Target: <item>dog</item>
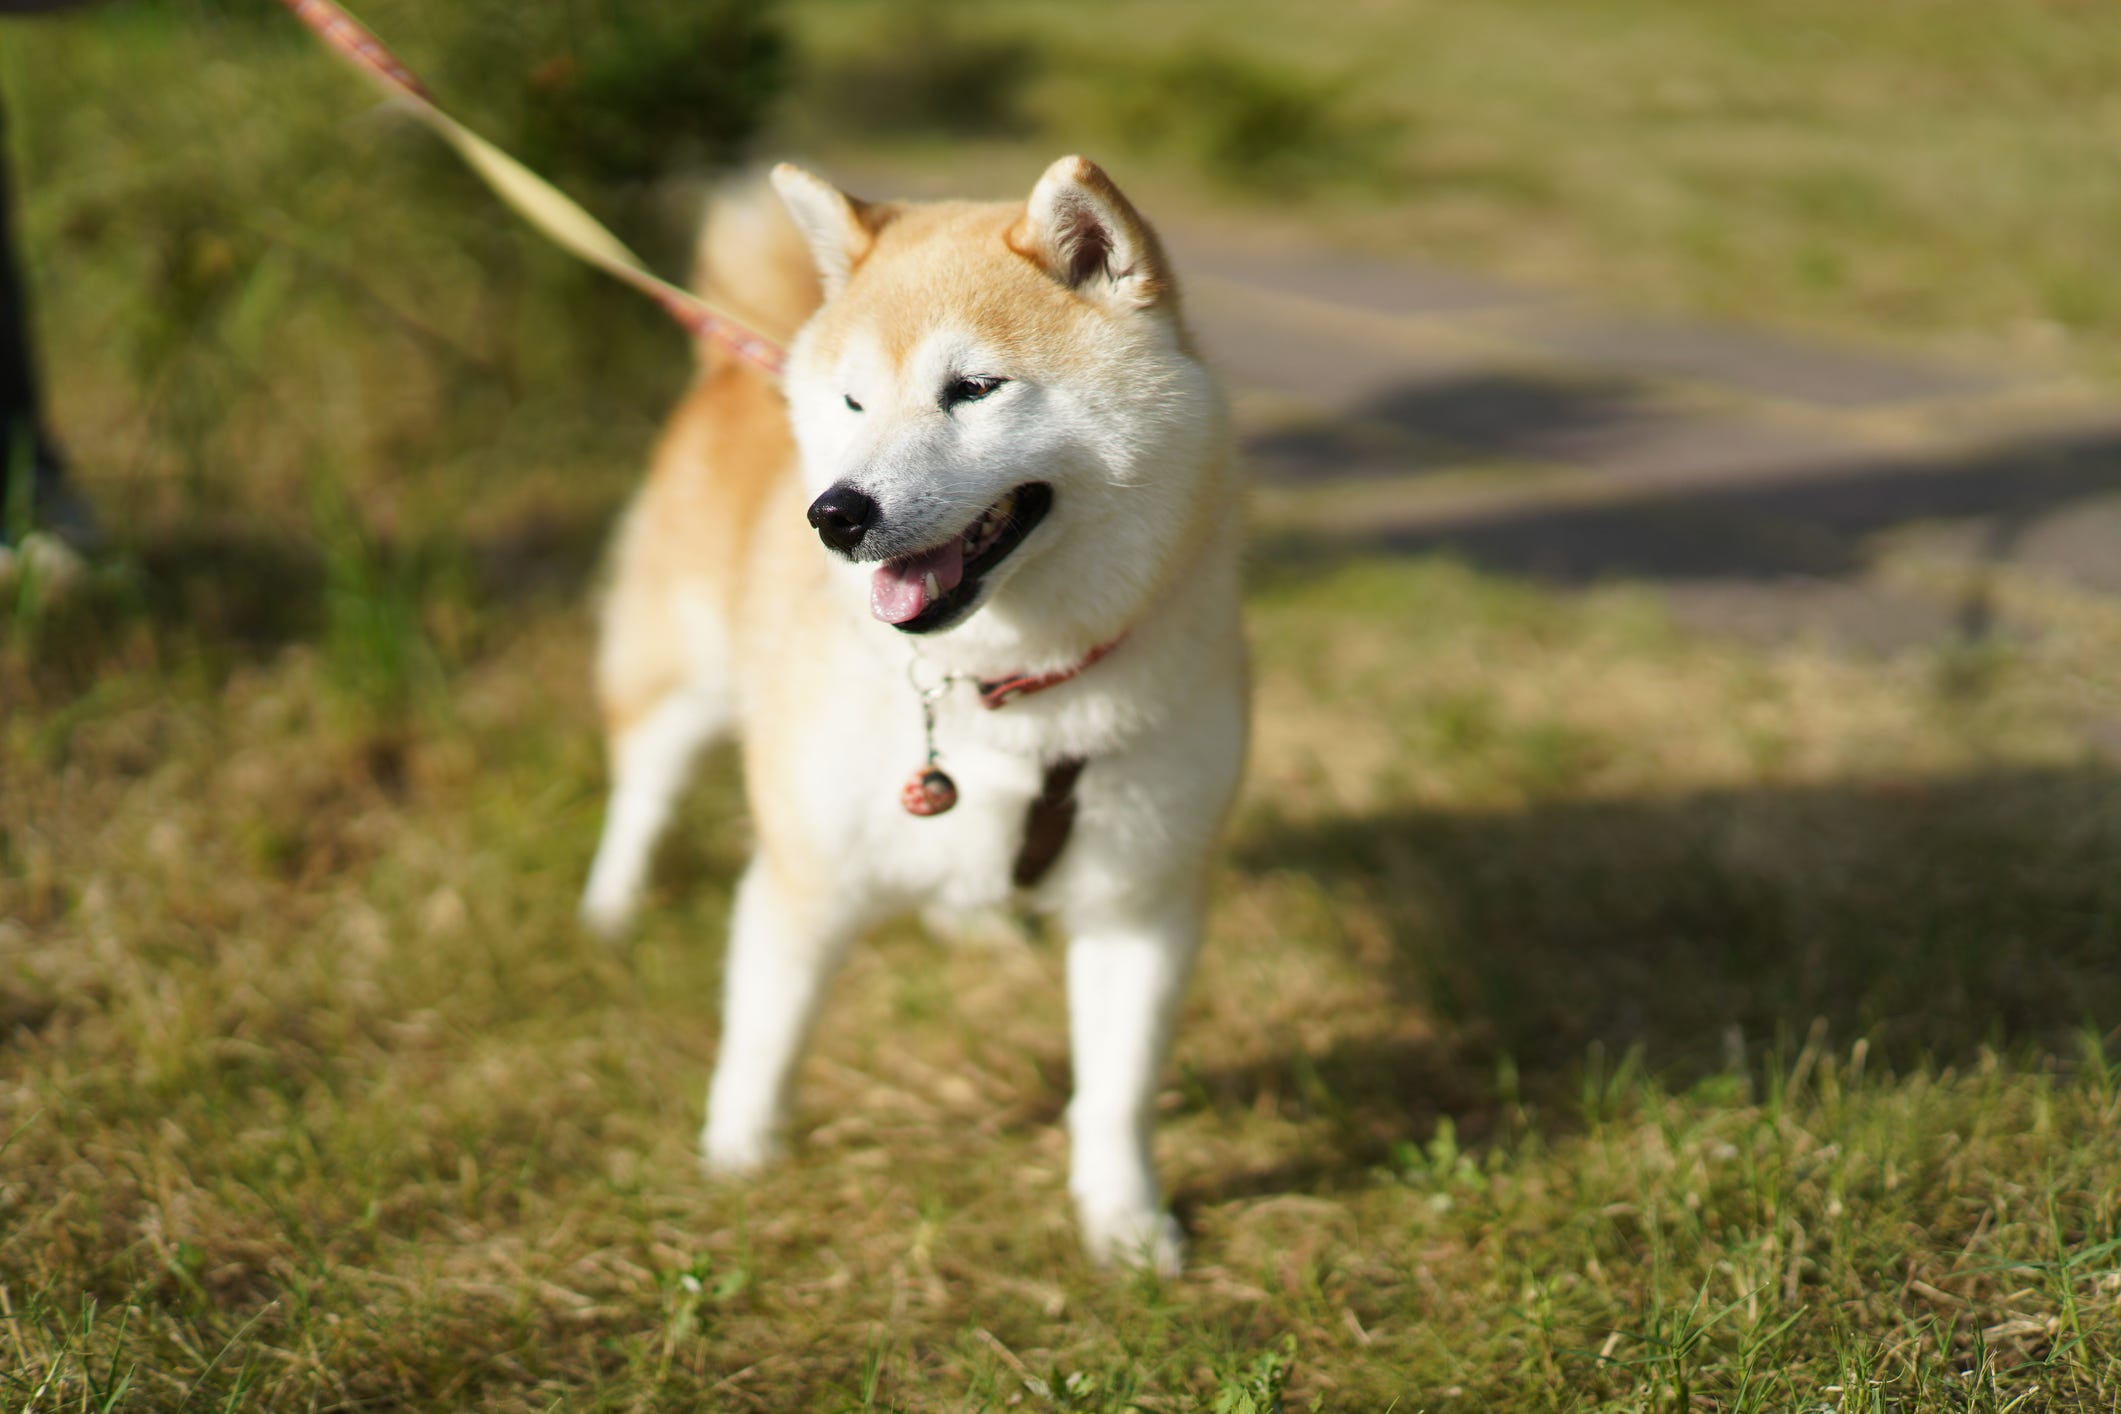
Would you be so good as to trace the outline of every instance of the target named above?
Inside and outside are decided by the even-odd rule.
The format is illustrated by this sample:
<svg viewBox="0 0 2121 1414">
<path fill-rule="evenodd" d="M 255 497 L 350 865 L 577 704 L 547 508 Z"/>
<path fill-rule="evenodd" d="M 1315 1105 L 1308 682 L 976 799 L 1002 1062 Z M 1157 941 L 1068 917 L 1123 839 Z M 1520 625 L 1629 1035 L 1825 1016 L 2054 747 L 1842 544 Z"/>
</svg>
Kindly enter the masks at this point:
<svg viewBox="0 0 2121 1414">
<path fill-rule="evenodd" d="M 865 202 L 792 165 L 770 173 L 782 207 L 740 198 L 712 203 L 701 243 L 702 287 L 765 329 L 793 331 L 783 384 L 709 351 L 617 535 L 596 670 L 612 775 L 607 817 L 581 910 L 604 933 L 626 928 L 670 807 L 699 748 L 727 732 L 739 737 L 756 850 L 735 893 L 721 1031 L 701 1145 L 712 1173 L 748 1175 L 776 1156 L 793 1072 L 834 965 L 861 931 L 895 914 L 1034 909 L 1064 929 L 1073 1093 L 1070 1188 L 1091 1259 L 1177 1270 L 1183 1247 L 1151 1161 L 1156 1088 L 1176 1009 L 1202 934 L 1208 873 L 1247 752 L 1249 671 L 1239 605 L 1244 489 L 1224 399 L 1187 329 L 1170 260 L 1156 232 L 1098 165 L 1070 156 L 1047 168 L 1024 202 Z"/>
</svg>

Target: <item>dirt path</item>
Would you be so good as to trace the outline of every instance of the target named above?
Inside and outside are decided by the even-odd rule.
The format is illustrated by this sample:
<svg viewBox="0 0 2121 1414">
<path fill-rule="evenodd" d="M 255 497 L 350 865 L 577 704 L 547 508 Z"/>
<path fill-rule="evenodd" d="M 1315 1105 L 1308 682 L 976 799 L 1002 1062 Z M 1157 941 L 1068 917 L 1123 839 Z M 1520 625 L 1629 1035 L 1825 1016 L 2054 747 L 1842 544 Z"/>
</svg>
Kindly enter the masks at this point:
<svg viewBox="0 0 2121 1414">
<path fill-rule="evenodd" d="M 1201 338 L 1229 378 L 1261 483 L 1265 531 L 1304 541 L 1449 551 L 1489 569 L 1570 585 L 1609 579 L 1653 582 L 1686 620 L 1752 637 L 1816 636 L 1853 646 L 1887 648 L 2011 629 L 1991 590 L 2012 575 L 2121 598 L 2121 404 L 2089 391 L 2040 384 L 2006 374 L 1702 324 L 1637 318 L 1563 295 L 1296 246 L 1244 246 L 1181 227 L 1171 234 Z"/>
</svg>

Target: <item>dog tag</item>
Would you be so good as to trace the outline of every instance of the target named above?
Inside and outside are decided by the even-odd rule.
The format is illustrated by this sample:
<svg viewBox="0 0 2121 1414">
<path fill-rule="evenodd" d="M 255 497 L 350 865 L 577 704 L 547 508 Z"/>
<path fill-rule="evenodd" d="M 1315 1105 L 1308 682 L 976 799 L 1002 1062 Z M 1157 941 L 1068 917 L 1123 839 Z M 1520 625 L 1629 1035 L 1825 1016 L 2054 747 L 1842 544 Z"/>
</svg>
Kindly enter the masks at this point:
<svg viewBox="0 0 2121 1414">
<path fill-rule="evenodd" d="M 958 793 L 954 782 L 948 774 L 931 763 L 916 770 L 903 786 L 901 792 L 901 804 L 906 811 L 917 816 L 932 816 L 947 812 L 957 803 Z"/>
</svg>

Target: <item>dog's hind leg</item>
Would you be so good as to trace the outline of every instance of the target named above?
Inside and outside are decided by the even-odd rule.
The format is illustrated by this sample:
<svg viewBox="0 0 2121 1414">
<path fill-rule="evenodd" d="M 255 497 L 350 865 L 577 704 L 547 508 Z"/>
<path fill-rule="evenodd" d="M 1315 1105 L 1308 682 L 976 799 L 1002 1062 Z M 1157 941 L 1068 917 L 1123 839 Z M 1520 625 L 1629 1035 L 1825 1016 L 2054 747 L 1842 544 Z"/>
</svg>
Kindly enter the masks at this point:
<svg viewBox="0 0 2121 1414">
<path fill-rule="evenodd" d="M 857 921 L 842 900 L 826 889 L 792 887 L 763 851 L 753 861 L 739 887 L 732 918 L 724 981 L 723 1024 L 702 1139 L 703 1158 L 710 1172 L 735 1175 L 754 1171 L 775 1156 L 791 1079 L 829 979 L 855 930 Z"/>
<path fill-rule="evenodd" d="M 669 691 L 647 711 L 610 734 L 608 746 L 612 779 L 602 836 L 579 909 L 584 923 L 603 936 L 616 937 L 630 925 L 655 849 L 700 748 L 728 726 L 728 710 L 722 694 L 698 683 Z"/>
</svg>

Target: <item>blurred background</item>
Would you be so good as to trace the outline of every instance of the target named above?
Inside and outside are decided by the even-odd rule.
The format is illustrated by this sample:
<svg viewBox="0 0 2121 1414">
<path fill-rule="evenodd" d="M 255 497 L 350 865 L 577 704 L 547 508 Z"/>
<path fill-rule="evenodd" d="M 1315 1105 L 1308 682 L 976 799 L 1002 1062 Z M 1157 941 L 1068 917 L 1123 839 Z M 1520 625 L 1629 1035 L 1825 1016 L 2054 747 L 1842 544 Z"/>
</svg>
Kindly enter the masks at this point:
<svg viewBox="0 0 2121 1414">
<path fill-rule="evenodd" d="M 1054 1134 L 1065 1064 L 1051 947 L 940 954 L 907 929 L 856 960 L 815 1071 L 807 1159 L 745 1201 L 691 1176 L 727 891 L 745 852 L 733 763 L 717 759 L 664 859 L 642 938 L 613 955 L 577 937 L 570 912 L 601 813 L 588 612 L 603 544 L 692 360 L 662 313 L 528 233 L 435 141 L 266 0 L 112 0 L 41 18 L 0 14 L 0 104 L 48 424 L 105 542 L 67 593 L 20 574 L 0 596 L 0 1296 L 26 1312 L 27 1363 L 91 1391 L 107 1359 L 144 1371 L 131 1397 L 497 1407 L 671 1399 L 862 1407 L 1021 1394 L 1027 1369 L 1087 1407 L 1207 1407 L 1233 1390 L 1494 1407 L 1686 1408 L 1687 1359 L 1732 1410 L 1815 1395 L 1861 1356 L 1913 1397 L 1973 1370 L 2095 1403 L 2120 1369 L 2110 1269 L 2121 1173 L 2105 1056 L 2121 1009 L 2121 8 L 2062 0 L 1349 0 L 1333 5 L 927 0 L 366 0 L 358 9 L 454 113 L 572 192 L 668 274 L 681 275 L 706 186 L 736 165 L 791 156 L 864 195 L 1019 196 L 1061 152 L 1093 155 L 1172 238 L 1192 320 L 1228 381 L 1260 488 L 1251 594 L 1262 680 L 1257 750 L 1166 1106 L 1178 1193 L 1210 1275 L 1177 1296 L 1108 1291 L 1072 1268 Z M 1714 1334 L 1672 1313 L 1749 1291 L 1768 1294 Z M 1736 1178 L 1689 1154 L 1753 1155 Z"/>
<path fill-rule="evenodd" d="M 704 180 L 738 160 L 794 152 L 862 191 L 1005 194 L 1061 149 L 1096 153 L 1129 179 L 1178 240 L 1204 337 L 1238 391 L 1277 528 L 1459 552 L 1498 570 L 1573 583 L 1624 575 L 1668 588 L 1683 613 L 1771 635 L 1793 627 L 1897 646 L 1989 612 L 1982 583 L 1931 596 L 1875 583 L 1883 543 L 1913 521 L 1954 520 L 1920 548 L 1963 573 L 2024 561 L 2100 583 L 2110 514 L 2055 514 L 2111 488 L 2101 464 L 2121 312 L 2101 262 L 2121 212 L 2102 115 L 2117 22 L 2092 6 L 1810 5 L 1351 5 L 1324 26 L 1293 6 L 1194 9 L 833 3 L 641 5 L 618 22 L 594 4 L 391 6 L 367 15 L 466 119 L 569 187 L 669 272 L 680 272 Z M 227 536 L 226 552 L 334 564 L 332 544 L 381 536 L 433 619 L 469 570 L 417 562 L 429 528 L 556 536 L 521 567 L 579 579 L 653 423 L 687 373 L 655 315 L 525 233 L 419 128 L 363 90 L 272 4 L 168 0 L 100 5 L 5 30 L 10 138 L 53 419 L 116 543 L 152 572 L 169 623 L 276 636 L 322 629 L 322 595 L 225 593 L 183 547 Z"/>
</svg>

